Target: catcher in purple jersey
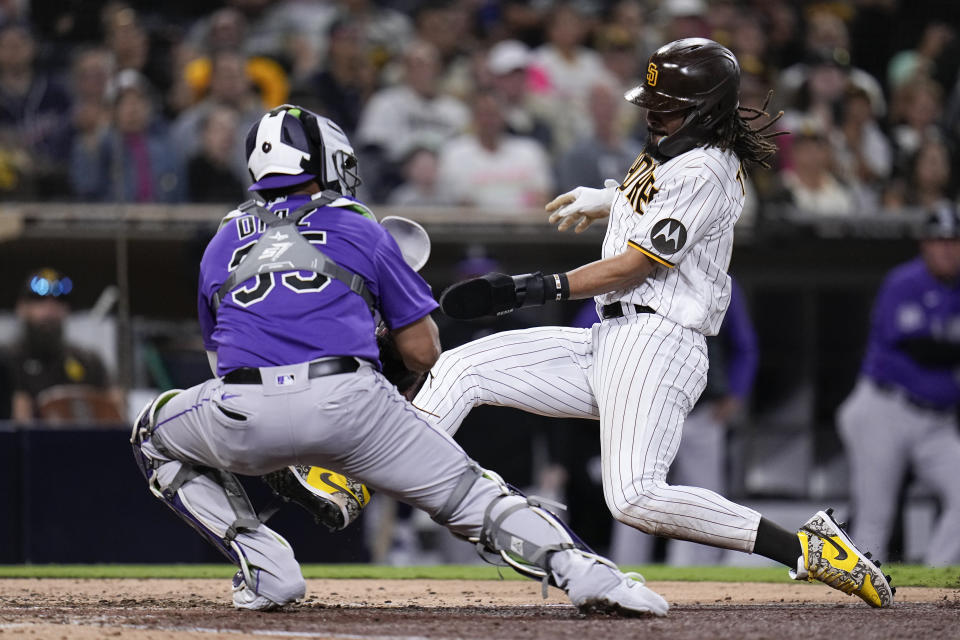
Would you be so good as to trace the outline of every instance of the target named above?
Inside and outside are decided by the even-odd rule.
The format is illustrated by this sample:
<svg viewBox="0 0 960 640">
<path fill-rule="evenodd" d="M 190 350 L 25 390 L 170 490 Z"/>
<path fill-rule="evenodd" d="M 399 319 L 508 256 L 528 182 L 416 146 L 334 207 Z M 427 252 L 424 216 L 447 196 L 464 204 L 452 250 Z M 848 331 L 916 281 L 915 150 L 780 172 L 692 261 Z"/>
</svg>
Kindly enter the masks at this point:
<svg viewBox="0 0 960 640">
<path fill-rule="evenodd" d="M 663 616 L 669 607 L 664 599 L 587 548 L 556 517 L 471 460 L 448 435 L 430 427 L 380 371 L 375 328 L 382 319 L 406 368 L 415 372 L 428 371 L 440 353 L 436 326 L 429 314 L 437 306 L 425 281 L 408 265 L 394 239 L 353 196 L 359 183 L 354 153 L 341 129 L 334 122 L 288 104 L 265 114 L 247 135 L 247 156 L 254 189 L 266 202 L 248 201 L 226 217 L 202 257 L 198 307 L 204 342 L 218 376 L 190 389 L 166 391 L 140 411 L 131 436 L 134 455 L 151 491 L 239 568 L 233 579 L 233 603 L 238 609 L 269 610 L 302 598 L 306 586 L 291 546 L 258 516 L 234 474 L 261 475 L 297 465 L 330 469 L 427 512 L 434 520 L 525 574 L 562 588 L 580 609 Z"/>
</svg>

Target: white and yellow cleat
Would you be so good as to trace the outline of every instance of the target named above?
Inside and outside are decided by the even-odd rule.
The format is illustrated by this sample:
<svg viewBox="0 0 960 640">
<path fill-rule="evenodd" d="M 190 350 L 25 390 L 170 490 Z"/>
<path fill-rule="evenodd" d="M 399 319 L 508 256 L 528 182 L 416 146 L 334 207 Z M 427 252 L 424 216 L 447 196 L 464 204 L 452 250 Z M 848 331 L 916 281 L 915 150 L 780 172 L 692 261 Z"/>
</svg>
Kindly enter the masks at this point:
<svg viewBox="0 0 960 640">
<path fill-rule="evenodd" d="M 790 572 L 790 577 L 796 580 L 817 580 L 845 593 L 858 596 L 873 607 L 882 608 L 889 607 L 893 604 L 895 589 L 890 586 L 890 577 L 883 574 L 879 568 L 880 562 L 872 563 L 870 553 L 862 553 L 832 516 L 832 509 L 818 512 L 797 531 L 804 554 L 798 559 L 798 569 Z"/>
</svg>

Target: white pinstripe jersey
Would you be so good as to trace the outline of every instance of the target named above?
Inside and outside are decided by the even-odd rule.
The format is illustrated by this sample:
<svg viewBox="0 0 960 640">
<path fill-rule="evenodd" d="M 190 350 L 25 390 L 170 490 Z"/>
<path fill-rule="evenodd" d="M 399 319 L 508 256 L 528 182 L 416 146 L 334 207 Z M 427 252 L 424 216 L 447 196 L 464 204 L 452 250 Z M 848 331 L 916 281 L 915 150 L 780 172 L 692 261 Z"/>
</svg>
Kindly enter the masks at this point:
<svg viewBox="0 0 960 640">
<path fill-rule="evenodd" d="M 717 333 L 730 300 L 730 281 L 727 271 L 732 251 L 734 226 L 742 211 L 744 200 L 743 173 L 740 161 L 734 153 L 713 148 L 695 148 L 659 165 L 647 154 L 641 154 L 634 162 L 620 186 L 612 206 L 608 226 L 602 248 L 602 258 L 615 256 L 629 249 L 638 250 L 666 268 L 658 268 L 637 288 L 606 293 L 596 298 L 599 306 L 619 301 L 652 307 L 659 314 L 685 327 L 710 335 Z"/>
</svg>

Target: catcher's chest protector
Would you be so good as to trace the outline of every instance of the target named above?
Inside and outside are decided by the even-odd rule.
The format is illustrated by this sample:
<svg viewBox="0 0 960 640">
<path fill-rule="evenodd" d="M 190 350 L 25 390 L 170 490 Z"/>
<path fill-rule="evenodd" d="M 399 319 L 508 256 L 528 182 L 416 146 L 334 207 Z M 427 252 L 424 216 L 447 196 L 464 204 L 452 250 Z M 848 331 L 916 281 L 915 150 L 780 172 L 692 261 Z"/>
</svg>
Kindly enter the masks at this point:
<svg viewBox="0 0 960 640">
<path fill-rule="evenodd" d="M 241 212 L 255 214 L 266 226 L 266 230 L 245 257 L 213 296 L 214 311 L 218 310 L 225 296 L 239 284 L 263 273 L 283 271 L 309 271 L 340 281 L 364 299 L 373 314 L 375 307 L 374 299 L 361 276 L 339 265 L 306 239 L 301 233 L 298 226 L 299 221 L 309 213 L 331 202 L 341 196 L 333 192 L 326 192 L 319 198 L 311 201 L 294 210 L 287 217 L 279 217 L 252 200 L 238 207 Z"/>
</svg>

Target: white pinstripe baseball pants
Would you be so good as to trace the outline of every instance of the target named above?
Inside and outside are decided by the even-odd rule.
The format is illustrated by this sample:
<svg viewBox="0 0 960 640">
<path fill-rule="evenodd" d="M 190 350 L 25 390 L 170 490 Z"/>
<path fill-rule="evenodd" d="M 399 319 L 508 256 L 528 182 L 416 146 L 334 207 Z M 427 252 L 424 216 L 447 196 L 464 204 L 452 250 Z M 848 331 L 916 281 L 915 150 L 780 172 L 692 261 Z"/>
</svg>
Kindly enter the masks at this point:
<svg viewBox="0 0 960 640">
<path fill-rule="evenodd" d="M 703 488 L 667 485 L 665 477 L 679 445 L 684 419 L 705 387 L 708 362 L 704 336 L 655 314 L 642 314 L 598 322 L 590 329 L 543 327 L 494 334 L 443 353 L 412 404 L 427 413 L 432 425 L 453 435 L 471 408 L 483 404 L 507 406 L 547 416 L 600 419 L 604 498 L 615 519 L 651 534 L 748 552 L 753 549 L 760 514 Z"/>
</svg>

